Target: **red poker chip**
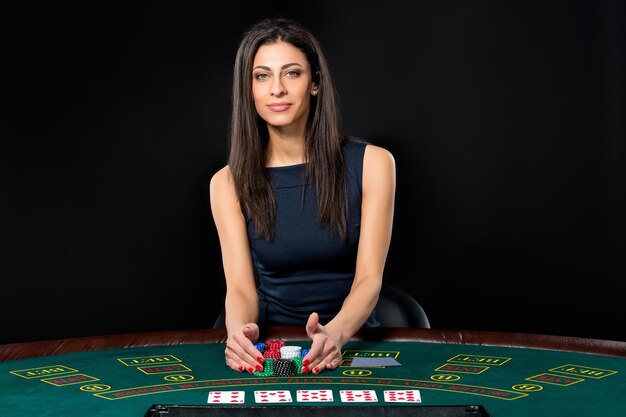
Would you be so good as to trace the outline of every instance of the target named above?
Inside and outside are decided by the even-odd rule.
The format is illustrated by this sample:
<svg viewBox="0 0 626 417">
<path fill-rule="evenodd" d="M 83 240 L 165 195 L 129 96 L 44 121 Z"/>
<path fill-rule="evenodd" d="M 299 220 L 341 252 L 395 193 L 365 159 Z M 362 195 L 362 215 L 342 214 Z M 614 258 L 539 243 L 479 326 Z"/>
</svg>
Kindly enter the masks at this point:
<svg viewBox="0 0 626 417">
<path fill-rule="evenodd" d="M 285 342 L 281 340 L 277 339 L 270 339 L 265 342 L 267 348 L 274 348 L 281 349 L 279 348 L 285 345 Z"/>
<path fill-rule="evenodd" d="M 263 353 L 263 357 L 266 358 L 281 359 L 281 354 L 279 350 L 273 349 L 266 349 Z"/>
</svg>

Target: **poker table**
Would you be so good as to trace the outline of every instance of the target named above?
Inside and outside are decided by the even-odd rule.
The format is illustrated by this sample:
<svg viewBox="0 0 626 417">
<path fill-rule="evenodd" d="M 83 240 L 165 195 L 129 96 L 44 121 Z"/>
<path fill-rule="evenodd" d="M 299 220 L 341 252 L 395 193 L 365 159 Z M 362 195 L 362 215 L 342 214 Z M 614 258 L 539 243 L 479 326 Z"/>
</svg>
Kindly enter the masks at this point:
<svg viewBox="0 0 626 417">
<path fill-rule="evenodd" d="M 225 330 L 215 329 L 113 335 L 0 345 L 0 403 L 3 415 L 40 417 L 66 415 L 89 416 L 218 416 L 274 415 L 283 408 L 287 415 L 362 416 L 507 416 L 626 416 L 626 342 L 543 335 L 433 329 L 385 328 L 361 330 L 343 349 L 343 361 L 337 369 L 315 375 L 310 373 L 284 377 L 256 375 L 227 368 L 224 362 Z M 301 327 L 267 328 L 260 340 L 279 339 L 290 345 L 308 348 L 310 343 Z M 398 366 L 353 366 L 357 358 L 393 358 Z M 260 403 L 257 396 L 264 392 L 282 392 L 291 396 L 291 402 Z M 313 390 L 325 390 L 333 400 L 306 402 L 297 400 Z M 344 402 L 345 395 L 367 392 L 368 402 Z M 208 402 L 210 392 L 214 399 L 224 395 L 236 396 L 236 404 Z M 412 402 L 405 402 L 408 392 Z"/>
</svg>

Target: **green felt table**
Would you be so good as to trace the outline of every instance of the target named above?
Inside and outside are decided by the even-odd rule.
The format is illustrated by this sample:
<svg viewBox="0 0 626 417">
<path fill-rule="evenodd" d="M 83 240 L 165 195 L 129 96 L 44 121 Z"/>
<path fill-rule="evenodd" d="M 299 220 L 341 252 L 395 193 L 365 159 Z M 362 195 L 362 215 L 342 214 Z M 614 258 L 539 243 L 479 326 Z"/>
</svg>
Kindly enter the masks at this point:
<svg viewBox="0 0 626 417">
<path fill-rule="evenodd" d="M 0 361 L 0 403 L 6 416 L 143 416 L 152 404 L 208 405 L 208 394 L 212 391 L 245 391 L 244 406 L 256 406 L 254 390 L 289 390 L 293 400 L 288 406 L 313 405 L 297 401 L 297 390 L 332 389 L 334 401 L 314 404 L 327 407 L 345 406 L 340 397 L 340 390 L 375 390 L 378 402 L 357 405 L 393 407 L 399 405 L 417 406 L 482 404 L 491 416 L 626 416 L 626 359 L 621 354 L 611 355 L 527 347 L 448 343 L 428 340 L 352 340 L 343 349 L 344 362 L 337 369 L 319 374 L 301 374 L 291 377 L 260 376 L 232 371 L 224 365 L 224 343 L 184 343 L 89 350 Z M 384 390 L 419 390 L 421 403 L 398 403 L 385 401 Z M 382 367 L 353 367 L 351 361 L 356 357 L 392 357 L 402 366 Z M 307 340 L 288 340 L 286 344 L 311 347 Z"/>
</svg>

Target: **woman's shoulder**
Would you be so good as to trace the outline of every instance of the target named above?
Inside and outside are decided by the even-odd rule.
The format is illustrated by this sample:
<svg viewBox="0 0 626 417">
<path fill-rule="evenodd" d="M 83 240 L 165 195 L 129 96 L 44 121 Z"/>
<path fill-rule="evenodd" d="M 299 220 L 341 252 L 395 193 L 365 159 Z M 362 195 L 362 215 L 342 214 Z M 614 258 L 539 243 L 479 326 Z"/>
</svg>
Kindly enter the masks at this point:
<svg viewBox="0 0 626 417">
<path fill-rule="evenodd" d="M 364 170 L 381 174 L 387 173 L 391 173 L 395 171 L 395 160 L 393 154 L 386 148 L 379 145 L 370 144 L 366 146 L 363 159 Z"/>
<path fill-rule="evenodd" d="M 393 162 L 393 155 L 389 150 L 381 146 L 376 145 L 369 141 L 361 138 L 353 137 L 348 137 L 343 141 L 344 153 L 357 152 L 363 152 L 365 159 L 373 160 L 376 164 L 377 161 L 384 162 L 384 161 Z"/>
<path fill-rule="evenodd" d="M 368 158 L 381 161 L 385 160 L 389 161 L 393 161 L 393 154 L 387 149 L 381 146 L 377 145 L 369 144 L 366 148 L 365 153 L 365 157 Z"/>
<path fill-rule="evenodd" d="M 232 187 L 233 182 L 232 179 L 232 174 L 230 170 L 228 164 L 220 169 L 212 175 L 210 181 L 210 185 L 211 189 L 218 190 L 223 190 L 229 187 Z"/>
<path fill-rule="evenodd" d="M 232 174 L 228 166 L 225 166 L 213 174 L 210 180 L 209 189 L 210 203 L 214 213 L 220 212 L 229 213 L 234 208 L 239 209 L 238 200 L 233 179 Z"/>
<path fill-rule="evenodd" d="M 390 151 L 384 147 L 370 144 L 366 149 L 363 160 L 363 188 L 380 195 L 385 194 L 385 190 L 389 190 L 395 187 L 396 166 L 394 157 Z"/>
</svg>

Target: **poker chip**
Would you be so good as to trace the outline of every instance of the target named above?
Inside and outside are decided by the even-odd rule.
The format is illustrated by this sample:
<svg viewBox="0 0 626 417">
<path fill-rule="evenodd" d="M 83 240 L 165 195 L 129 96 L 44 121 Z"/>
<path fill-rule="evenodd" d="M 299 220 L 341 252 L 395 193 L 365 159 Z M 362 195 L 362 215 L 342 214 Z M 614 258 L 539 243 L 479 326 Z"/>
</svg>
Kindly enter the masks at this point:
<svg viewBox="0 0 626 417">
<path fill-rule="evenodd" d="M 299 346 L 285 345 L 280 348 L 281 359 L 282 358 L 289 359 L 299 357 L 301 356 L 301 347 Z"/>
<path fill-rule="evenodd" d="M 303 365 L 302 364 L 303 358 L 301 357 L 296 357 L 292 359 L 294 361 L 296 370 L 296 373 L 299 375 L 303 374 L 302 369 Z"/>
<path fill-rule="evenodd" d="M 289 376 L 302 375 L 302 366 L 303 358 L 309 353 L 310 349 L 305 349 L 300 346 L 294 345 L 287 345 L 285 341 L 278 339 L 270 339 L 263 342 L 258 342 L 254 343 L 255 348 L 261 353 L 264 358 L 263 369 L 260 371 L 253 371 L 254 376 Z"/>
<path fill-rule="evenodd" d="M 281 359 L 281 354 L 280 350 L 276 349 L 270 349 L 266 348 L 262 353 L 264 358 L 270 358 L 277 359 Z"/>
<path fill-rule="evenodd" d="M 284 377 L 297 375 L 296 362 L 292 359 L 276 359 L 273 364 L 273 376 Z"/>
<path fill-rule="evenodd" d="M 266 343 L 266 348 L 271 349 L 275 349 L 280 350 L 281 347 L 285 345 L 285 342 L 281 340 L 277 339 L 269 339 L 271 340 L 266 340 L 265 345 Z"/>
<path fill-rule="evenodd" d="M 287 345 L 284 340 L 276 339 L 270 339 L 263 342 L 258 342 L 254 343 L 255 348 L 261 353 L 264 359 L 263 370 L 252 372 L 256 376 L 290 376 L 302 374 L 302 361 L 304 357 L 311 349 L 305 349 L 300 346 L 294 345 Z M 278 367 L 274 363 L 279 360 Z"/>
<path fill-rule="evenodd" d="M 252 373 L 256 376 L 274 376 L 274 371 L 273 373 L 274 365 L 274 359 L 269 358 L 264 361 L 263 366 L 263 370 L 254 372 Z"/>
</svg>

